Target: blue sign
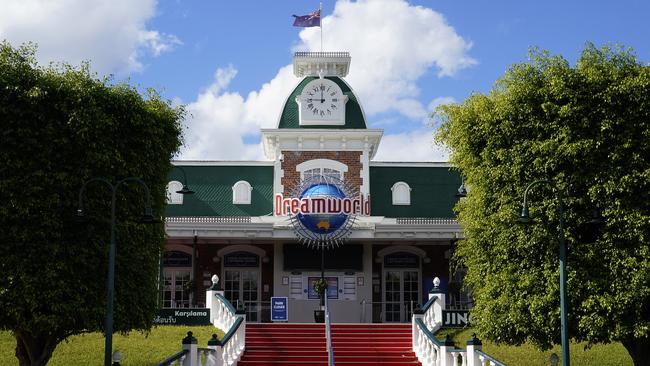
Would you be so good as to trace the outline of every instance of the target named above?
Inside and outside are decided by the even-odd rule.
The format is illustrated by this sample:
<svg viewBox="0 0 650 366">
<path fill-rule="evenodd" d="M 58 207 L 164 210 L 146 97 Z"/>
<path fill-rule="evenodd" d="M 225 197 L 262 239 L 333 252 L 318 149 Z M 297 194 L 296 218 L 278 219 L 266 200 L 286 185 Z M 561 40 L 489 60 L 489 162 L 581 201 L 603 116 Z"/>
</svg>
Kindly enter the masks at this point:
<svg viewBox="0 0 650 366">
<path fill-rule="evenodd" d="M 271 297 L 271 321 L 288 321 L 288 297 Z"/>
</svg>

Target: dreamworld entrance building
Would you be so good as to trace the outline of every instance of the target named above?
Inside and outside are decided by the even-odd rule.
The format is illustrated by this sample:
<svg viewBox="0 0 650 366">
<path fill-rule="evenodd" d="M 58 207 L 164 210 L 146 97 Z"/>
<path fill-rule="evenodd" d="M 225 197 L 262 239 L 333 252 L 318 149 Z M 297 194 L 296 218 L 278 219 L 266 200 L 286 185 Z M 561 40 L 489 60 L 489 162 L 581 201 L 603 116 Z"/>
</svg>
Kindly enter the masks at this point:
<svg viewBox="0 0 650 366">
<path fill-rule="evenodd" d="M 324 252 L 324 265 L 330 311 L 335 322 L 410 322 L 413 308 L 427 301 L 433 278 L 439 277 L 448 303 L 456 307 L 467 307 L 469 300 L 459 287 L 462 272 L 452 276 L 449 260 L 456 240 L 463 234 L 452 213 L 462 179 L 447 163 L 399 162 L 374 162 L 373 158 L 381 141 L 383 130 L 368 128 L 360 101 L 345 80 L 350 64 L 350 56 L 344 52 L 299 52 L 294 55 L 293 67 L 298 84 L 286 98 L 276 128 L 261 130 L 263 150 L 268 161 L 174 161 L 175 168 L 169 175 L 166 227 L 168 238 L 162 262 L 161 294 L 163 307 L 191 307 L 205 305 L 205 289 L 210 287 L 212 274 L 217 274 L 227 299 L 245 309 L 247 322 L 271 322 L 270 297 L 288 297 L 288 322 L 311 322 L 320 302 L 312 284 L 321 277 L 321 238 L 336 230 Z M 314 178 L 338 183 L 337 197 L 305 196 Z M 196 193 L 190 195 L 177 193 L 186 185 Z"/>
</svg>

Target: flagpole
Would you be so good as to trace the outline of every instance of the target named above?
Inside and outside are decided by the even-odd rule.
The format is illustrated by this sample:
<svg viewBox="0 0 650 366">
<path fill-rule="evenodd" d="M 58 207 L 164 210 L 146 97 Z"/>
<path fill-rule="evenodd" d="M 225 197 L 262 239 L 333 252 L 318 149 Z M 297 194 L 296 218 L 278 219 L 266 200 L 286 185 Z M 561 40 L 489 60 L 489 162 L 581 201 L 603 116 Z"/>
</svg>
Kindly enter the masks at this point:
<svg viewBox="0 0 650 366">
<path fill-rule="evenodd" d="M 323 28 L 322 23 L 323 25 L 322 5 L 322 1 L 320 1 L 319 11 L 319 15 L 320 19 L 319 18 L 320 30 L 321 52 L 323 52 Z"/>
</svg>

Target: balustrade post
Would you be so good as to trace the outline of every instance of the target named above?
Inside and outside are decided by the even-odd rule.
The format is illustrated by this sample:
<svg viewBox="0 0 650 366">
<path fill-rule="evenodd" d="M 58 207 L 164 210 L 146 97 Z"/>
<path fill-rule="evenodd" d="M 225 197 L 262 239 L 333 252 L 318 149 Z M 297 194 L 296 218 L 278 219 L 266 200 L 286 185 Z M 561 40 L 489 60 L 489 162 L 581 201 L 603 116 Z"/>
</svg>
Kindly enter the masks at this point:
<svg viewBox="0 0 650 366">
<path fill-rule="evenodd" d="M 209 364 L 206 360 L 206 365 L 217 366 L 223 366 L 223 358 L 222 353 L 223 351 L 219 341 L 216 334 L 212 334 L 212 338 L 207 342 L 207 348 L 208 348 L 214 351 L 207 358 L 214 362 Z"/>
<path fill-rule="evenodd" d="M 476 334 L 472 334 L 471 338 L 467 342 L 466 351 L 467 357 L 467 366 L 481 366 L 481 361 L 480 361 L 476 352 L 482 349 L 482 343 L 476 336 Z"/>
<path fill-rule="evenodd" d="M 424 315 L 424 312 L 421 307 L 418 306 L 413 312 L 412 317 L 412 348 L 414 352 L 418 352 L 417 351 L 419 344 L 419 338 L 418 336 L 419 332 L 417 322 L 416 324 L 417 319 L 423 319 Z"/>
<path fill-rule="evenodd" d="M 454 365 L 453 361 L 453 355 L 447 350 L 453 349 L 454 344 L 449 335 L 447 335 L 443 343 L 440 347 L 440 352 L 439 356 L 440 360 L 439 366 L 450 366 Z"/>
<path fill-rule="evenodd" d="M 222 296 L 224 295 L 224 291 L 220 289 L 219 282 L 219 278 L 216 274 L 211 277 L 212 282 L 212 286 L 206 290 L 206 306 L 210 311 L 210 323 L 214 325 L 216 324 L 214 322 L 218 309 L 217 310 L 218 302 L 215 296 L 218 294 Z"/>
<path fill-rule="evenodd" d="M 429 291 L 429 299 L 436 296 L 435 304 L 433 304 L 434 308 L 434 322 L 439 322 L 442 326 L 443 322 L 443 313 L 442 311 L 446 309 L 446 294 L 440 288 L 440 280 L 437 276 L 433 280 L 434 287 Z"/>
<path fill-rule="evenodd" d="M 183 361 L 182 366 L 198 366 L 198 350 L 197 339 L 193 337 L 192 332 L 188 330 L 187 335 L 182 341 L 182 350 L 188 350 L 188 353 Z"/>
</svg>

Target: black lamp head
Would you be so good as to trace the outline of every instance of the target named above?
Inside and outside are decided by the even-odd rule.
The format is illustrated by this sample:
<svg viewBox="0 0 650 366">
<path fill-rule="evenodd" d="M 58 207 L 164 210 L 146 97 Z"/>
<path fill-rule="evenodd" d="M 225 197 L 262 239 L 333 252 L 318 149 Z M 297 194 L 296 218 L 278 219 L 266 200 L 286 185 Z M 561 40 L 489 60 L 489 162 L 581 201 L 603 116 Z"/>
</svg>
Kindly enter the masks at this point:
<svg viewBox="0 0 650 366">
<path fill-rule="evenodd" d="M 81 223 L 86 222 L 87 220 L 87 218 L 83 209 L 80 208 L 76 210 L 75 216 L 75 221 Z"/>
<path fill-rule="evenodd" d="M 532 220 L 529 214 L 529 211 L 527 205 L 522 206 L 522 210 L 520 215 L 517 219 L 517 222 L 522 223 L 530 223 Z"/>
<path fill-rule="evenodd" d="M 143 223 L 152 224 L 159 223 L 162 222 L 153 215 L 153 211 L 151 207 L 145 207 L 144 213 L 140 221 Z"/>
<path fill-rule="evenodd" d="M 467 191 L 465 185 L 464 187 L 464 183 L 461 183 L 461 184 L 457 191 L 456 196 L 460 198 L 468 196 L 467 195 Z"/>
<path fill-rule="evenodd" d="M 181 190 L 176 191 L 176 193 L 182 194 L 185 195 L 189 194 L 193 194 L 196 193 L 192 190 L 188 188 L 186 184 L 184 184 Z"/>
<path fill-rule="evenodd" d="M 605 222 L 605 220 L 599 208 L 595 208 L 592 212 L 592 214 L 590 220 L 586 222 L 588 225 L 597 226 L 602 226 Z"/>
</svg>

